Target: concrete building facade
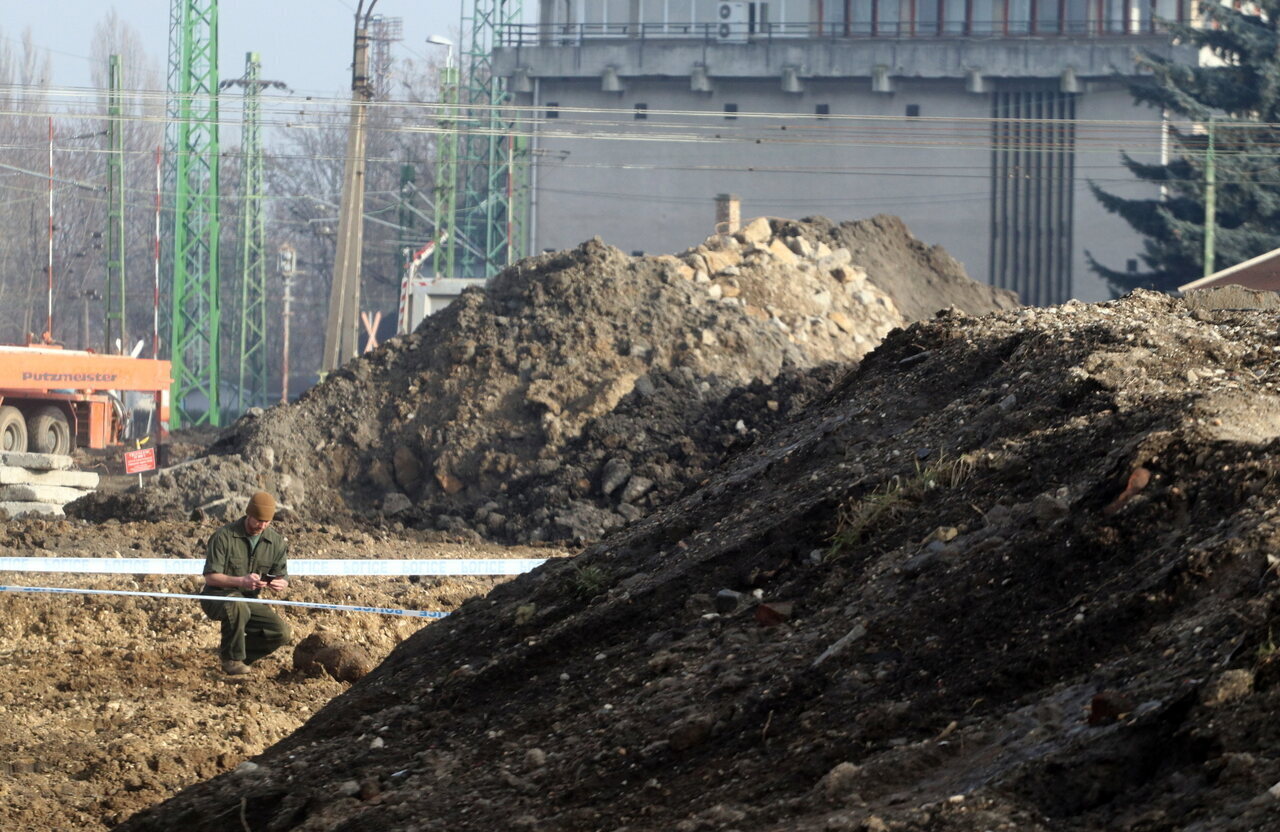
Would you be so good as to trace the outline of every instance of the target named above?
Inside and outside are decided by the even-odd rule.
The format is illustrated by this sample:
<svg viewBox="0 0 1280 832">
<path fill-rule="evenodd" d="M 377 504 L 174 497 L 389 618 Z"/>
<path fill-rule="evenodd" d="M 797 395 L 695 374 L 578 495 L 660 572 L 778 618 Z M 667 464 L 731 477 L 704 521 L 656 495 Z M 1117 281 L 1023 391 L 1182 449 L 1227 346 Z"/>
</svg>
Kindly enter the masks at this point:
<svg viewBox="0 0 1280 832">
<path fill-rule="evenodd" d="M 712 233 L 715 196 L 730 192 L 740 197 L 743 217 L 823 215 L 838 221 L 886 213 L 900 215 L 921 241 L 943 245 L 977 279 L 1015 290 L 1030 304 L 1104 299 L 1109 290 L 1088 268 L 1085 251 L 1112 267 L 1134 266 L 1141 241 L 1123 222 L 1103 210 L 1088 188 L 1090 180 L 1123 197 L 1156 195 L 1120 165 L 1121 150 L 1146 161 L 1160 158 L 1163 134 L 1160 113 L 1133 105 L 1125 80 L 1135 74 L 1135 49 L 1192 62 L 1196 56 L 1159 33 L 1156 18 L 1186 19 L 1190 0 L 777 0 L 755 3 L 709 0 L 542 0 L 539 23 L 505 30 L 494 56 L 495 71 L 509 78 L 533 138 L 529 230 L 535 249 L 570 247 L 595 234 L 627 251 L 677 252 Z"/>
</svg>

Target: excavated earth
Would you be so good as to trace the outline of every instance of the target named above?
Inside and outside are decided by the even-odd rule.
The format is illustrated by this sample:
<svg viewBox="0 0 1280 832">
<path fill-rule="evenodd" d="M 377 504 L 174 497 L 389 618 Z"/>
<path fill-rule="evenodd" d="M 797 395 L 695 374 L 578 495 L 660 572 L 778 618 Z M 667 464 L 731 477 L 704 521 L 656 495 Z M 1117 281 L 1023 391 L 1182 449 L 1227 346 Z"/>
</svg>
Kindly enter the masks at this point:
<svg viewBox="0 0 1280 832">
<path fill-rule="evenodd" d="M 194 601 L 96 595 L 59 595 L 0 592 L 0 827 L 9 830 L 103 830 L 191 784 L 230 769 L 295 731 L 324 704 L 351 685 L 322 672 L 295 670 L 290 647 L 266 659 L 242 682 L 223 676 L 217 666 L 217 625 L 205 619 Z M 152 557 L 203 558 L 204 543 L 217 526 L 216 522 L 156 522 L 87 524 L 82 521 L 23 518 L 0 524 L 0 557 Z M 444 543 L 437 534 L 303 524 L 285 516 L 276 525 L 290 540 L 293 557 L 348 558 L 399 558 L 552 557 L 561 551 Z M 487 577 L 399 578 L 295 577 L 288 600 L 397 609 L 451 610 L 467 598 L 486 594 L 498 581 Z M 326 635 L 379 661 L 422 626 L 427 619 L 289 607 L 281 613 L 293 623 L 296 643 L 314 632 Z M 139 575 L 82 575 L 0 572 L 0 585 L 175 593 L 198 592 L 198 577 Z"/>
<path fill-rule="evenodd" d="M 577 554 L 500 585 L 396 645 L 380 666 L 262 754 L 131 818 L 120 830 L 700 830 L 1133 830 L 1260 830 L 1280 828 L 1278 601 L 1280 346 L 1276 312 L 1205 308 L 1148 292 L 1113 303 L 1004 311 L 980 318 L 953 312 L 897 330 L 832 388 L 770 434 L 759 435 L 683 495 Z M 267 720 L 272 740 L 303 682 L 281 674 L 220 719 L 176 728 L 173 742 L 197 740 L 210 754 L 232 746 L 245 726 Z M 141 611 L 125 622 L 144 651 L 156 647 L 146 628 Z M 98 605 L 67 614 L 67 631 L 92 627 Z M 91 674 L 123 657 L 71 665 L 60 657 L 61 672 Z M 156 687 L 154 701 L 186 697 L 181 678 Z M 122 780 L 157 771 L 146 759 L 121 769 Z M 149 702 L 112 724 L 157 715 Z M 57 641 L 36 631 L 22 649 Z"/>
<path fill-rule="evenodd" d="M 413 526 L 503 542 L 590 542 L 669 502 L 727 458 L 793 416 L 896 327 L 950 306 L 976 313 L 1017 306 L 1013 294 L 977 284 L 942 249 L 921 244 L 897 218 L 882 216 L 859 222 L 755 220 L 735 235 L 720 235 L 678 256 L 631 257 L 596 240 L 569 251 L 527 259 L 497 276 L 485 292 L 469 292 L 414 331 L 345 366 L 293 406 L 251 411 L 207 456 L 168 471 L 153 490 L 87 498 L 69 510 L 86 519 L 239 515 L 245 492 L 269 487 L 302 518 L 317 520 L 377 515 Z"/>
</svg>

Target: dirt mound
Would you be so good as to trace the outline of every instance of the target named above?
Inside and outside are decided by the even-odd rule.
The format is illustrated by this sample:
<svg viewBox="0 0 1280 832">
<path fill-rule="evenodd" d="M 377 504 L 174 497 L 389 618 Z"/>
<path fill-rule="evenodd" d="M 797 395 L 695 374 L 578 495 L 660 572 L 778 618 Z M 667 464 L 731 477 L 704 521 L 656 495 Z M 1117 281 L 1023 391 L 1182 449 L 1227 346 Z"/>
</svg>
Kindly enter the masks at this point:
<svg viewBox="0 0 1280 832">
<path fill-rule="evenodd" d="M 965 271 L 963 266 L 940 246 L 926 244 L 913 237 L 899 217 L 881 214 L 868 219 L 837 224 L 823 217 L 806 218 L 792 227 L 807 239 L 824 241 L 830 247 L 848 249 L 854 262 L 864 268 L 870 282 L 890 297 L 907 321 L 926 320 L 942 309 L 955 308 L 972 315 L 1015 308 L 1019 305 L 1016 293 L 974 281 Z"/>
<path fill-rule="evenodd" d="M 295 670 L 312 675 L 327 674 L 338 681 L 355 682 L 369 673 L 375 665 L 371 656 L 360 646 L 347 643 L 330 633 L 314 632 L 298 643 L 293 652 L 293 666 Z"/>
<path fill-rule="evenodd" d="M 980 319 L 951 314 L 895 333 L 826 399 L 710 477 L 704 486 L 577 556 L 506 583 L 399 646 L 379 668 L 258 759 L 260 778 L 223 775 L 129 821 L 125 830 L 223 829 L 231 816 L 253 829 L 810 830 L 1254 830 L 1274 828 L 1280 766 L 1271 749 L 1280 667 L 1274 640 L 1280 597 L 1271 556 L 1279 539 L 1277 318 L 1273 313 L 1194 312 L 1168 297 L 1141 293 L 1114 304 L 1019 310 Z"/>
<path fill-rule="evenodd" d="M 823 242 L 830 229 L 758 218 L 734 235 L 719 235 L 678 256 L 632 258 L 595 240 L 570 251 L 527 259 L 497 277 L 486 292 L 468 293 L 412 334 L 348 364 L 294 405 L 251 412 L 211 449 L 214 455 L 175 467 L 158 477 L 158 488 L 116 496 L 94 496 L 68 509 L 85 519 L 239 515 L 247 492 L 266 487 L 302 517 L 320 519 L 375 514 L 394 521 L 507 542 L 590 541 L 662 505 L 826 389 L 840 372 L 812 368 L 856 362 L 905 320 L 850 250 Z M 872 259 L 882 281 L 900 260 L 899 290 L 928 271 L 905 227 L 879 218 L 856 236 L 863 244 L 880 234 Z M 953 270 L 929 278 L 932 287 L 967 280 Z"/>
</svg>

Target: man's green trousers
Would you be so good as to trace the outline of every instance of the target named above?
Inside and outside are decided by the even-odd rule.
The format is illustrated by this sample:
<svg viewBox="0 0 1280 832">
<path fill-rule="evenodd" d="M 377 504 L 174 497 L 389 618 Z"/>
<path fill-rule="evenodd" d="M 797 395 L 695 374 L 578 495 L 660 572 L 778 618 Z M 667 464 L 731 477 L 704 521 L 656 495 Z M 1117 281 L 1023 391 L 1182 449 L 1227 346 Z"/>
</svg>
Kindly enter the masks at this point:
<svg viewBox="0 0 1280 832">
<path fill-rule="evenodd" d="M 238 660 L 251 664 L 268 655 L 292 639 L 292 627 L 267 605 L 230 601 L 200 600 L 200 606 L 208 617 L 221 623 L 220 658 L 224 660 Z"/>
</svg>

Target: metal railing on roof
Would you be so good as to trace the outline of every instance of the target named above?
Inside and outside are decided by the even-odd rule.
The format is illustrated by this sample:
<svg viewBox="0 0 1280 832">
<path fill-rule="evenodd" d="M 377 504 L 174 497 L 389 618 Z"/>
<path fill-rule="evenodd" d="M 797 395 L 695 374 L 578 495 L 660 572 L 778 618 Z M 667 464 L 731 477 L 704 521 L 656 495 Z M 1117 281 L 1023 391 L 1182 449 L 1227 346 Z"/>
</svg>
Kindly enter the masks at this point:
<svg viewBox="0 0 1280 832">
<path fill-rule="evenodd" d="M 573 46 L 602 41 L 673 41 L 738 44 L 802 40 L 928 39 L 933 38 L 1017 39 L 1074 38 L 1101 39 L 1162 35 L 1165 27 L 1156 19 L 1055 19 L 947 20 L 874 20 L 764 23 L 664 22 L 509 24 L 498 31 L 498 45 L 506 47 Z"/>
</svg>

